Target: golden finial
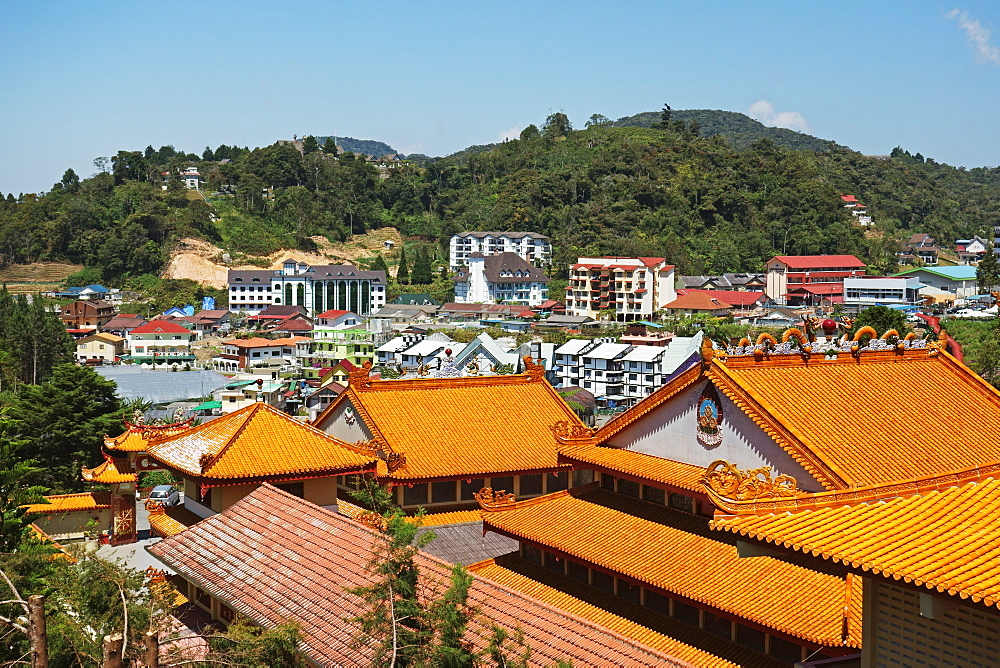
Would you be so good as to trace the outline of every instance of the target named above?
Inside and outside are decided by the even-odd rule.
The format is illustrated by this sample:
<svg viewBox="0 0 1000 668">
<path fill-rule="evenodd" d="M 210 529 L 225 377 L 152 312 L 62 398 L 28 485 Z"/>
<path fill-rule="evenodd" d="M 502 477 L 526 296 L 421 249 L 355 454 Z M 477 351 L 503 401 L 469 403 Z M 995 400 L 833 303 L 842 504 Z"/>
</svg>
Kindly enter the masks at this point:
<svg viewBox="0 0 1000 668">
<path fill-rule="evenodd" d="M 796 480 L 791 476 L 783 474 L 772 479 L 770 466 L 743 471 L 736 465 L 723 460 L 717 460 L 709 466 L 701 479 L 701 483 L 711 492 L 725 499 L 741 501 L 750 501 L 770 498 L 799 496 L 803 493 L 798 490 Z"/>
<path fill-rule="evenodd" d="M 513 493 L 506 493 L 505 490 L 499 490 L 495 492 L 492 488 L 486 487 L 478 491 L 474 495 L 481 508 L 485 510 L 493 510 L 512 505 L 515 501 Z"/>
</svg>

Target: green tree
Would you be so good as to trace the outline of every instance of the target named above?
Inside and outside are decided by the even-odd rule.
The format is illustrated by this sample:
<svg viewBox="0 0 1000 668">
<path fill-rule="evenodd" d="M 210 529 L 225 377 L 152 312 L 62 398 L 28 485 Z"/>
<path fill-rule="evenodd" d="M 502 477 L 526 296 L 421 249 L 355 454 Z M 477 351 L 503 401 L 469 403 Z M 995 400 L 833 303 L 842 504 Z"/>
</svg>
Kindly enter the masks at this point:
<svg viewBox="0 0 1000 668">
<path fill-rule="evenodd" d="M 336 157 L 337 154 L 337 148 L 335 139 L 332 137 L 327 137 L 323 145 L 323 153 L 329 155 Z"/>
<path fill-rule="evenodd" d="M 477 656 L 463 638 L 476 612 L 467 602 L 473 577 L 459 564 L 451 570 L 447 586 L 441 595 L 428 597 L 422 590 L 428 584 L 415 560 L 418 552 L 435 538 L 433 532 L 420 529 L 421 510 L 416 517 L 406 517 L 399 508 L 391 505 L 391 497 L 386 489 L 363 477 L 364 485 L 356 495 L 359 501 L 379 514 L 384 531 L 374 538 L 368 567 L 373 576 L 371 584 L 350 588 L 345 591 L 363 599 L 363 612 L 344 621 L 359 626 L 360 632 L 352 642 L 359 647 L 369 647 L 374 651 L 372 666 L 426 666 L 472 667 Z"/>
<path fill-rule="evenodd" d="M 0 553 L 13 552 L 25 537 L 30 518 L 25 515 L 24 504 L 43 503 L 46 488 L 32 484 L 39 471 L 34 460 L 24 458 L 28 440 L 17 437 L 18 427 L 17 422 L 8 416 L 8 409 L 1 409 L 0 414 Z"/>
<path fill-rule="evenodd" d="M 983 257 L 979 262 L 977 270 L 977 277 L 980 293 L 987 293 L 994 289 L 1000 281 L 1000 262 L 995 251 L 993 243 L 990 243 Z"/>
<path fill-rule="evenodd" d="M 562 112 L 556 112 L 547 117 L 542 129 L 542 136 L 550 140 L 565 136 L 574 129 L 567 115 Z"/>
<path fill-rule="evenodd" d="M 530 124 L 522 130 L 518 138 L 523 141 L 531 141 L 539 138 L 541 134 L 537 126 L 533 124 Z"/>
<path fill-rule="evenodd" d="M 60 491 L 75 490 L 81 487 L 80 468 L 99 459 L 104 435 L 121 430 L 121 406 L 115 394 L 115 383 L 105 379 L 91 369 L 66 363 L 55 366 L 48 380 L 38 385 L 22 384 L 13 398 L 11 417 L 19 421 L 19 435 L 33 443 L 33 455 L 43 469 L 38 478 L 40 483 Z"/>
<path fill-rule="evenodd" d="M 593 114 L 588 120 L 585 125 L 587 128 L 596 127 L 603 127 L 607 126 L 611 124 L 611 120 L 605 116 L 601 114 Z"/>
<path fill-rule="evenodd" d="M 309 155 L 320 150 L 320 147 L 316 138 L 312 135 L 308 135 L 303 140 L 302 145 L 303 155 Z"/>
<path fill-rule="evenodd" d="M 902 312 L 882 305 L 877 305 L 861 310 L 852 325 L 852 331 L 857 332 L 861 327 L 872 326 L 880 336 L 890 329 L 894 329 L 902 335 L 906 329 L 906 318 Z"/>
<path fill-rule="evenodd" d="M 401 247 L 400 251 L 400 255 L 396 277 L 397 282 L 401 284 L 410 283 L 410 279 L 405 250 L 406 249 Z"/>
<path fill-rule="evenodd" d="M 378 254 L 372 266 L 372 270 L 379 271 L 385 271 L 388 277 L 388 267 L 382 255 Z"/>
<path fill-rule="evenodd" d="M 430 260 L 427 252 L 425 248 L 421 247 L 418 250 L 411 277 L 412 283 L 422 285 L 430 284 L 433 280 Z"/>
</svg>

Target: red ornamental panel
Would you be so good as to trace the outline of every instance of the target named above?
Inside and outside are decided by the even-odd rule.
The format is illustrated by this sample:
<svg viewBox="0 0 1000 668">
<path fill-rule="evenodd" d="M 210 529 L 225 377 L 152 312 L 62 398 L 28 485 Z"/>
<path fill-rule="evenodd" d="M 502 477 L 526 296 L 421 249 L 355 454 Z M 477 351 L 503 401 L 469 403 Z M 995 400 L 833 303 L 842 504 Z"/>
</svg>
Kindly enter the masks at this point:
<svg viewBox="0 0 1000 668">
<path fill-rule="evenodd" d="M 111 545 L 117 545 L 133 543 L 137 542 L 136 517 L 136 502 L 134 494 L 113 496 L 113 508 L 114 512 L 111 539 Z"/>
</svg>

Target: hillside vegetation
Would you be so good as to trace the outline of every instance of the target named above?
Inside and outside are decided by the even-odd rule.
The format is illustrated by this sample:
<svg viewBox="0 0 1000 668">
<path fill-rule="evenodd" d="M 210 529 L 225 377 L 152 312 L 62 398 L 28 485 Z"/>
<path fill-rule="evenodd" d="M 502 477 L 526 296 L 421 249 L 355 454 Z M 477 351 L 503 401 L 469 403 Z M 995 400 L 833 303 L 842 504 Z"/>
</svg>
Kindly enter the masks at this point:
<svg viewBox="0 0 1000 668">
<path fill-rule="evenodd" d="M 202 239 L 219 247 L 236 264 L 251 264 L 284 248 L 318 252 L 317 237 L 335 245 L 370 230 L 393 227 L 411 244 L 419 240 L 432 259 L 444 260 L 448 237 L 464 229 L 527 230 L 553 237 L 557 277 L 579 254 L 664 255 L 683 273 L 757 270 L 773 254 L 854 253 L 884 272 L 893 268 L 898 240 L 913 231 L 929 232 L 943 244 L 977 233 L 988 237 L 1000 219 L 1000 169 L 956 169 L 897 148 L 891 159 L 874 159 L 821 140 L 823 150 L 785 148 L 767 136 L 739 151 L 722 133 L 707 138 L 709 123 L 685 121 L 679 111 L 665 128 L 618 126 L 596 114 L 583 130 L 574 130 L 564 114 L 552 114 L 541 127 L 528 126 L 519 139 L 381 172 L 353 155 L 328 155 L 314 138 L 305 138 L 305 155 L 286 143 L 255 149 L 221 146 L 197 156 L 168 148 L 118 152 L 96 175 L 83 180 L 70 170 L 45 195 L 7 196 L 0 204 L 0 264 L 59 261 L 86 265 L 77 282 L 130 283 L 161 272 L 180 238 Z M 878 226 L 866 234 L 840 204 L 839 194 L 852 193 L 869 206 Z M 206 187 L 203 195 L 185 190 L 177 174 L 188 165 L 197 166 Z M 162 171 L 171 174 L 163 190 Z"/>
</svg>

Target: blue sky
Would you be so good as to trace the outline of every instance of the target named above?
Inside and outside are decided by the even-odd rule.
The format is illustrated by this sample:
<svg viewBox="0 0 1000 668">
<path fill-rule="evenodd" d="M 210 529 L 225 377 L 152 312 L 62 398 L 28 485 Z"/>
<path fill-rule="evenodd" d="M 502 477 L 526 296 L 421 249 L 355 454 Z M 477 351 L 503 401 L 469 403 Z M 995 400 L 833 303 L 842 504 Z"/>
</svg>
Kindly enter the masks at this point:
<svg viewBox="0 0 1000 668">
<path fill-rule="evenodd" d="M 885 154 L 897 145 L 943 162 L 970 167 L 1000 165 L 1000 2 L 876 2 L 571 2 L 214 2 L 200 3 L 92 2 L 40 2 L 0 0 L 0 193 L 47 191 L 68 166 L 89 177 L 94 157 L 169 144 L 199 155 L 206 145 L 264 146 L 295 134 L 335 134 L 386 141 L 399 151 L 445 155 L 470 145 L 494 142 L 561 110 L 580 128 L 593 112 L 613 118 L 659 109 L 665 101 L 677 109 L 706 108 L 750 112 L 763 122 L 798 129 L 869 154 Z"/>
</svg>

